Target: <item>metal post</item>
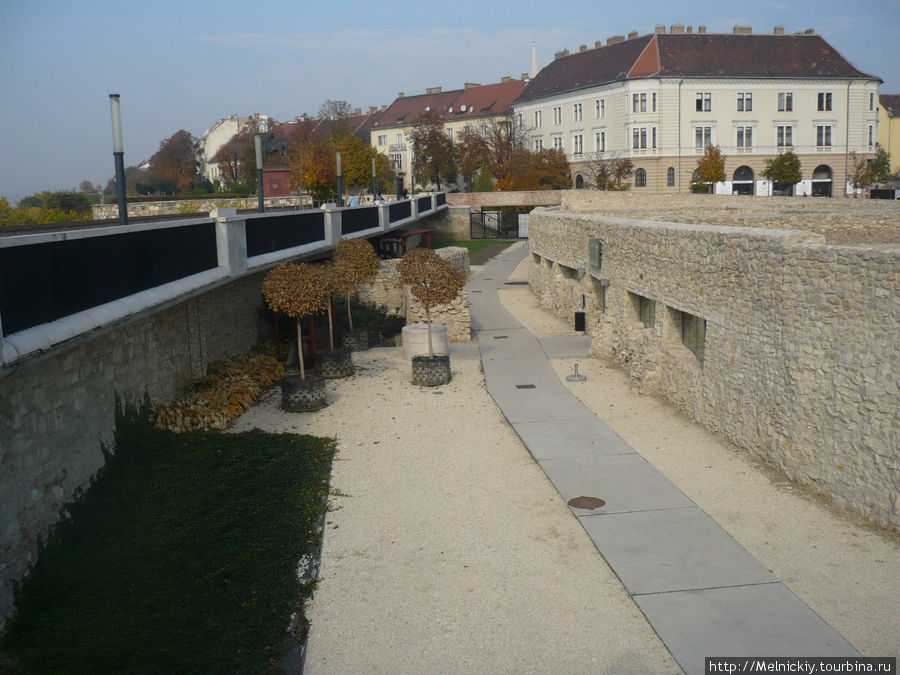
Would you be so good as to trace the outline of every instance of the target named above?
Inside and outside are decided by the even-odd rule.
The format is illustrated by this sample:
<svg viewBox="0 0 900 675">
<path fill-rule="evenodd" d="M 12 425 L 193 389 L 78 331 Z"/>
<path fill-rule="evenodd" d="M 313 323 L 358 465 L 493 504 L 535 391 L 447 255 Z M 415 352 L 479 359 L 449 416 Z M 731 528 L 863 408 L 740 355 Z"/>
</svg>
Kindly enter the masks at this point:
<svg viewBox="0 0 900 675">
<path fill-rule="evenodd" d="M 262 138 L 260 134 L 254 134 L 254 142 L 256 158 L 257 176 L 258 200 L 258 210 L 261 214 L 265 211 L 264 200 L 263 175 Z"/>
<path fill-rule="evenodd" d="M 339 150 L 336 153 L 337 181 L 337 207 L 343 207 L 343 187 L 341 165 L 341 155 Z"/>
<path fill-rule="evenodd" d="M 373 204 L 377 196 L 377 185 L 376 164 L 376 160 L 374 156 L 372 159 L 372 186 Z"/>
<path fill-rule="evenodd" d="M 120 94 L 109 94 L 110 99 L 112 126 L 114 157 L 116 180 L 116 192 L 120 224 L 127 225 L 128 221 L 126 194 L 126 183 L 124 167 L 124 152 L 120 105 Z"/>
</svg>

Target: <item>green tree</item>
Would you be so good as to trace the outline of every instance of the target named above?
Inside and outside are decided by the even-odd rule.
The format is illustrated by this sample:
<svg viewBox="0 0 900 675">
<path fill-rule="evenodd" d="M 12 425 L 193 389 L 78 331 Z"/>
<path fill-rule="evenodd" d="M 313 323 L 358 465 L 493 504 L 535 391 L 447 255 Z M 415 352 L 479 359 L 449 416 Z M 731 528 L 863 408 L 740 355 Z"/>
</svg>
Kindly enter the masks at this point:
<svg viewBox="0 0 900 675">
<path fill-rule="evenodd" d="M 419 117 L 409 132 L 409 138 L 412 149 L 415 175 L 413 185 L 417 182 L 424 184 L 433 184 L 440 190 L 441 184 L 454 181 L 457 173 L 456 148 L 445 131 L 443 124 L 431 110 Z"/>
<path fill-rule="evenodd" d="M 858 199 L 858 191 L 870 185 L 873 181 L 873 175 L 869 161 L 863 156 L 853 151 L 849 155 L 849 161 L 848 174 L 847 178 L 854 190 L 854 197 Z"/>
<path fill-rule="evenodd" d="M 697 169 L 694 173 L 695 179 L 706 185 L 708 193 L 712 195 L 714 183 L 725 181 L 725 157 L 718 145 L 707 145 L 703 155 L 698 160 L 697 165 Z"/>
<path fill-rule="evenodd" d="M 779 154 L 773 159 L 767 159 L 765 162 L 765 168 L 761 174 L 766 178 L 774 182 L 776 189 L 787 188 L 789 194 L 793 196 L 794 190 L 794 186 L 802 179 L 801 164 L 798 156 L 791 151 Z"/>
<path fill-rule="evenodd" d="M 874 159 L 870 160 L 869 166 L 873 182 L 884 182 L 889 180 L 891 175 L 891 156 L 884 148 L 879 145 L 876 151 L 876 155 Z"/>
</svg>

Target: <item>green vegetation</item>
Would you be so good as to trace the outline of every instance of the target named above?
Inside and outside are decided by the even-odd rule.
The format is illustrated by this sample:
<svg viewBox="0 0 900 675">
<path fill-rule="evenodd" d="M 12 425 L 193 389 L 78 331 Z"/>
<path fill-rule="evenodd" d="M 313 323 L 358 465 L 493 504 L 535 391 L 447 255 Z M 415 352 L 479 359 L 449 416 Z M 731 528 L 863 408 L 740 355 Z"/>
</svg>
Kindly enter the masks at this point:
<svg viewBox="0 0 900 675">
<path fill-rule="evenodd" d="M 293 611 L 299 615 L 293 634 L 301 639 L 307 630 L 301 601 L 312 593 L 313 581 L 298 581 L 297 568 L 302 555 L 315 550 L 321 537 L 316 524 L 324 510 L 334 444 L 332 440 L 286 434 L 173 433 L 152 429 L 147 405 L 117 410 L 116 453 L 106 453 L 106 464 L 87 492 L 78 496 L 44 546 L 26 581 L 16 589 L 17 612 L 8 622 L 2 647 L 24 672 L 280 672 Z"/>
<path fill-rule="evenodd" d="M 74 222 L 92 219 L 91 204 L 96 203 L 97 198 L 83 193 L 71 191 L 59 191 L 55 192 L 45 191 L 22 199 L 18 207 L 12 207 L 6 197 L 0 197 L 0 226 L 12 226 L 67 222 Z"/>
</svg>

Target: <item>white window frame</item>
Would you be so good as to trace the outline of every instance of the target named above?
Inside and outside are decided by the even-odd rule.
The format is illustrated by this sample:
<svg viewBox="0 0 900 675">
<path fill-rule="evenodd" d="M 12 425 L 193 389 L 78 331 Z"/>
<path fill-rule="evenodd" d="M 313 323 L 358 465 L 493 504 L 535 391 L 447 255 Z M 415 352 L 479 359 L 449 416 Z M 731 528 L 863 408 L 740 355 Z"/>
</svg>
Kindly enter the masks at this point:
<svg viewBox="0 0 900 675">
<path fill-rule="evenodd" d="M 563 150 L 564 152 L 564 147 L 562 134 L 554 134 L 552 137 L 552 145 L 554 150 Z"/>
<path fill-rule="evenodd" d="M 869 111 L 871 112 L 875 110 L 875 94 L 871 92 L 869 94 Z"/>
<path fill-rule="evenodd" d="M 582 121 L 583 111 L 583 103 L 574 103 L 573 106 L 573 121 L 578 122 Z"/>
<path fill-rule="evenodd" d="M 737 112 L 752 112 L 753 108 L 753 96 L 752 92 L 739 92 L 737 95 Z"/>
<path fill-rule="evenodd" d="M 817 111 L 823 112 L 828 111 L 832 111 L 833 107 L 833 99 L 832 92 L 818 92 L 817 97 Z"/>
<path fill-rule="evenodd" d="M 876 139 L 875 124 L 868 124 L 868 148 L 870 151 L 874 151 L 876 143 Z"/>
<path fill-rule="evenodd" d="M 831 150 L 833 146 L 833 132 L 834 126 L 831 124 L 816 124 L 816 145 L 818 150 Z"/>
<path fill-rule="evenodd" d="M 699 124 L 694 126 L 694 147 L 696 152 L 703 153 L 708 145 L 714 145 L 713 138 L 713 126 L 711 125 Z M 698 145 L 698 134 L 700 142 Z"/>
<path fill-rule="evenodd" d="M 652 96 L 652 112 L 655 113 L 657 112 L 657 93 L 653 91 Z"/>
<path fill-rule="evenodd" d="M 542 125 L 542 110 L 534 110 L 534 127 L 539 129 Z"/>
<path fill-rule="evenodd" d="M 583 154 L 583 133 L 579 132 L 573 134 L 572 139 L 572 150 L 573 156 L 579 156 Z"/>
<path fill-rule="evenodd" d="M 378 143 L 377 143 L 379 147 L 382 147 L 387 145 L 387 138 L 388 138 L 387 134 L 380 134 L 382 135 L 378 135 Z"/>
<path fill-rule="evenodd" d="M 647 113 L 647 92 L 640 92 L 638 93 L 633 93 L 632 100 L 632 113 Z"/>
<path fill-rule="evenodd" d="M 562 122 L 562 106 L 554 106 L 553 109 L 553 125 L 560 125 Z"/>
<path fill-rule="evenodd" d="M 775 126 L 775 142 L 776 148 L 793 148 L 793 134 L 794 124 L 780 124 Z"/>
<path fill-rule="evenodd" d="M 606 133 L 605 129 L 603 130 L 594 130 L 594 153 L 602 153 L 606 152 Z"/>
<path fill-rule="evenodd" d="M 601 119 L 605 118 L 605 98 L 595 99 L 595 119 Z"/>
<path fill-rule="evenodd" d="M 777 108 L 778 112 L 793 112 L 793 92 L 778 92 L 778 101 Z"/>
<path fill-rule="evenodd" d="M 735 145 L 737 152 L 751 152 L 753 149 L 753 145 L 754 127 L 751 125 L 740 125 L 736 127 L 736 140 Z"/>
<path fill-rule="evenodd" d="M 537 152 L 543 150 L 543 137 L 533 138 L 534 151 Z"/>
<path fill-rule="evenodd" d="M 711 92 L 696 92 L 695 107 L 696 112 L 711 112 Z"/>
</svg>

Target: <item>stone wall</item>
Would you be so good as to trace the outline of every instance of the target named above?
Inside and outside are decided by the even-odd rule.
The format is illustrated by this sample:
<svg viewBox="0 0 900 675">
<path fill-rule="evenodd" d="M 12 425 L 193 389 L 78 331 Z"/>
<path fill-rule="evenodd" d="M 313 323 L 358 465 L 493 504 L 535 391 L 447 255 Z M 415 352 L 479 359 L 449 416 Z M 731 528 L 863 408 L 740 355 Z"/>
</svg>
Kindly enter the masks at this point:
<svg viewBox="0 0 900 675">
<path fill-rule="evenodd" d="M 571 322 L 575 311 L 586 311 L 594 355 L 615 360 L 627 368 L 639 390 L 664 396 L 709 428 L 799 481 L 882 526 L 900 530 L 900 498 L 896 489 L 900 470 L 900 392 L 897 385 L 900 302 L 900 247 L 887 244 L 848 246 L 827 244 L 827 235 L 814 230 L 817 217 L 810 214 L 807 230 L 679 224 L 542 208 L 532 214 L 530 284 L 544 306 Z M 600 240 L 601 267 L 590 266 L 590 239 Z M 892 225 L 872 226 L 873 239 L 890 239 Z"/>
<path fill-rule="evenodd" d="M 256 196 L 246 198 L 220 198 L 135 202 L 128 202 L 127 207 L 129 217 L 138 217 L 200 213 L 207 214 L 214 209 L 219 208 L 254 209 L 259 205 Z M 286 197 L 263 197 L 266 208 L 289 207 L 301 208 L 301 198 L 296 195 Z M 92 206 L 92 218 L 97 220 L 118 218 L 118 203 L 97 205 Z M 312 208 L 312 201 L 307 197 L 302 201 L 306 208 Z"/>
<path fill-rule="evenodd" d="M 115 396 L 135 398 L 146 392 L 154 402 L 170 399 L 205 373 L 210 362 L 249 350 L 268 327 L 262 324 L 261 275 L 252 275 L 142 319 L 134 320 L 41 358 L 26 361 L 0 378 L 0 493 L 0 620 L 12 607 L 12 580 L 20 578 L 35 555 L 38 537 L 46 535 L 61 509 L 78 488 L 84 488 L 102 464 L 101 443 L 112 445 Z"/>
<path fill-rule="evenodd" d="M 407 323 L 423 322 L 425 318 L 424 308 L 419 301 L 414 298 L 408 288 L 402 286 L 397 268 L 400 258 L 380 261 L 379 270 L 374 279 L 360 286 L 358 296 L 361 301 L 385 307 L 391 314 L 404 316 Z M 432 322 L 447 325 L 448 340 L 452 342 L 471 340 L 471 330 L 468 304 L 468 293 L 463 289 L 452 303 L 434 308 L 431 312 Z M 469 271 L 469 254 L 467 249 L 459 247 L 445 247 L 436 251 L 439 256 L 450 261 L 454 268 L 468 279 Z"/>
<path fill-rule="evenodd" d="M 555 190 L 540 190 L 538 191 L 485 192 L 467 193 L 448 193 L 447 198 L 447 203 L 452 206 L 467 206 L 475 210 L 489 209 L 501 206 L 548 206 L 559 205 L 565 191 Z"/>
</svg>

